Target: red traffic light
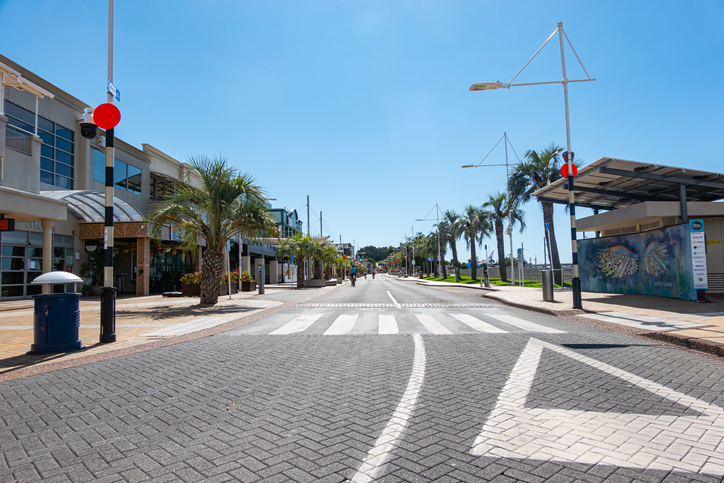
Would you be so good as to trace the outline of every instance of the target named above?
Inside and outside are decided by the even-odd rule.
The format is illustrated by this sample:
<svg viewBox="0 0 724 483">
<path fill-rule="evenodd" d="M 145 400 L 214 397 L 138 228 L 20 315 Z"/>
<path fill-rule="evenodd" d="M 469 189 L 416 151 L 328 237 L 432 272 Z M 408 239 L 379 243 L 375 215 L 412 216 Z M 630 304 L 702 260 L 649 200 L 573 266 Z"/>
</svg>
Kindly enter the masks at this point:
<svg viewBox="0 0 724 483">
<path fill-rule="evenodd" d="M 561 171 L 560 169 L 561 175 L 565 178 L 569 177 L 568 176 L 568 163 L 564 163 L 561 167 Z M 572 164 L 572 169 L 574 178 L 577 174 L 577 166 L 574 164 Z"/>
<path fill-rule="evenodd" d="M 93 120 L 97 126 L 103 129 L 110 129 L 115 127 L 120 122 L 121 116 L 119 109 L 114 105 L 110 103 L 104 103 L 95 108 L 93 115 Z"/>
</svg>

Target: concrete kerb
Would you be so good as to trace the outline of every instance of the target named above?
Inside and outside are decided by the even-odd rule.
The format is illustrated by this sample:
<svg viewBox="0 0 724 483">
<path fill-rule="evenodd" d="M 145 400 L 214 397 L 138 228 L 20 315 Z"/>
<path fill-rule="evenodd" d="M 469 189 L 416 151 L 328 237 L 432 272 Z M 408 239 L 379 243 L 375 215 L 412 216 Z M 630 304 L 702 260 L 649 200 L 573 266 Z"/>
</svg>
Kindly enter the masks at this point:
<svg viewBox="0 0 724 483">
<path fill-rule="evenodd" d="M 252 314 L 209 328 L 190 333 L 128 347 L 87 354 L 87 356 L 49 362 L 42 364 L 27 366 L 0 374 L 0 382 L 6 381 L 78 366 L 93 362 L 100 361 L 154 349 L 191 341 L 214 335 L 245 326 L 260 319 L 294 306 L 298 302 L 280 302 L 278 305 L 260 310 Z"/>
</svg>

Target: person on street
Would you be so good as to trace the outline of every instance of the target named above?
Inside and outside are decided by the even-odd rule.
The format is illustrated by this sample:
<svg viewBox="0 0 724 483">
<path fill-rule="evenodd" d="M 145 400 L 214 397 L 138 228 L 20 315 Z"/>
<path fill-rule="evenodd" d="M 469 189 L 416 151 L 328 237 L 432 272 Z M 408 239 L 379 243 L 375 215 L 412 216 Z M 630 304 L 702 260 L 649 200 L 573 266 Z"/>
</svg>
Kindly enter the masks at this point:
<svg viewBox="0 0 724 483">
<path fill-rule="evenodd" d="M 353 286 L 355 285 L 357 270 L 357 268 L 354 264 L 350 269 L 350 277 L 352 285 Z"/>
</svg>

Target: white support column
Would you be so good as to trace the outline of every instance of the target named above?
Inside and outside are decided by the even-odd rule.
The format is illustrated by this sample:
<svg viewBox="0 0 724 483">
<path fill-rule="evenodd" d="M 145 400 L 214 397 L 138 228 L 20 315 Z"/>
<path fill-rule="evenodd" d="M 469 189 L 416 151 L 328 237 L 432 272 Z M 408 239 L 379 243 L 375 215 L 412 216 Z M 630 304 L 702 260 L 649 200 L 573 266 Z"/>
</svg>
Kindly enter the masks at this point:
<svg viewBox="0 0 724 483">
<path fill-rule="evenodd" d="M 41 225 L 43 229 L 43 247 L 42 270 L 43 273 L 51 272 L 53 267 L 53 234 L 54 220 L 48 219 L 41 219 Z M 42 284 L 42 294 L 50 294 L 50 284 Z"/>
</svg>

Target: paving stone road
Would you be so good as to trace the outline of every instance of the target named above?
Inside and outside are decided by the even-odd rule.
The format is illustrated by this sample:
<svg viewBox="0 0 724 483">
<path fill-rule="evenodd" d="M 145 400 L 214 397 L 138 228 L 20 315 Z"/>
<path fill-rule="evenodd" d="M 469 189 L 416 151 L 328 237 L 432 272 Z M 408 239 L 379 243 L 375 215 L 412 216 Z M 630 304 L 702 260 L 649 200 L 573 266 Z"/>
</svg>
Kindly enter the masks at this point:
<svg viewBox="0 0 724 483">
<path fill-rule="evenodd" d="M 307 331 L 271 336 L 271 332 L 303 314 L 317 313 L 320 307 L 306 306 L 283 311 L 239 329 L 188 342 L 77 367 L 0 383 L 0 481 L 321 481 L 502 482 L 525 481 L 656 482 L 693 481 L 722 482 L 724 468 L 724 364 L 668 346 L 615 334 L 540 314 L 499 307 L 458 307 L 453 309 L 507 330 L 503 333 L 466 330 L 447 335 L 415 332 L 412 324 L 425 314 L 445 324 L 463 323 L 447 317 L 448 307 L 322 307 L 330 313 Z M 401 320 L 399 334 L 386 335 L 370 332 L 323 335 L 341 315 L 362 314 L 373 322 L 390 313 Z M 419 287 L 397 290 L 391 281 L 379 284 L 400 303 L 446 303 Z M 487 314 L 509 315 L 557 332 L 518 330 Z M 330 292 L 326 299 L 304 303 L 340 304 L 354 293 L 349 287 Z M 464 291 L 444 295 L 448 303 L 472 303 L 473 295 Z M 386 303 L 381 297 L 370 296 L 367 303 Z"/>
</svg>

